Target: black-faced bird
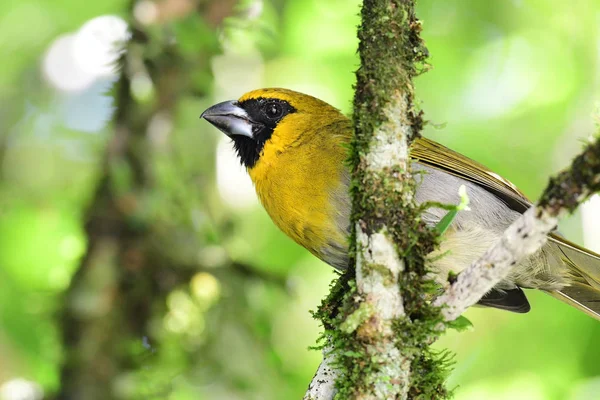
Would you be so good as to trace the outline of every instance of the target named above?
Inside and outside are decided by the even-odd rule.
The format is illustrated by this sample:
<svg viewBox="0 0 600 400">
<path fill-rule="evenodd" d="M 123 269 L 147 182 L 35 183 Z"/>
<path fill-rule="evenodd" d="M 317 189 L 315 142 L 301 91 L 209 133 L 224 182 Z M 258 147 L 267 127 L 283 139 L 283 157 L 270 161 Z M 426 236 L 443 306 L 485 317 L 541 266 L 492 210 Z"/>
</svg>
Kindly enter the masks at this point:
<svg viewBox="0 0 600 400">
<path fill-rule="evenodd" d="M 256 90 L 245 94 L 237 100 L 220 103 L 204 111 L 202 117 L 230 137 L 241 162 L 246 168 L 254 184 L 258 197 L 275 224 L 287 235 L 322 260 L 339 270 L 347 269 L 348 259 L 347 253 L 351 204 L 349 192 L 350 176 L 346 161 L 353 130 L 351 121 L 334 107 L 314 97 L 289 90 L 275 88 Z M 498 240 L 509 225 L 531 206 L 531 202 L 511 183 L 478 163 L 429 139 L 419 137 L 411 146 L 412 169 L 423 172 L 415 175 L 418 182 L 416 196 L 417 202 L 432 201 L 448 204 L 459 204 L 459 188 L 464 184 L 470 201 L 468 210 L 460 211 L 444 234 L 439 248 L 431 256 L 433 269 L 440 284 L 444 284 L 450 272 L 458 273 L 477 259 Z M 600 256 L 564 239 L 557 233 L 551 233 L 542 249 L 512 269 L 511 273 L 479 301 L 480 305 L 522 313 L 529 311 L 530 306 L 522 288 L 541 289 L 600 320 Z M 447 211 L 430 207 L 422 217 L 430 225 L 436 225 Z"/>
</svg>

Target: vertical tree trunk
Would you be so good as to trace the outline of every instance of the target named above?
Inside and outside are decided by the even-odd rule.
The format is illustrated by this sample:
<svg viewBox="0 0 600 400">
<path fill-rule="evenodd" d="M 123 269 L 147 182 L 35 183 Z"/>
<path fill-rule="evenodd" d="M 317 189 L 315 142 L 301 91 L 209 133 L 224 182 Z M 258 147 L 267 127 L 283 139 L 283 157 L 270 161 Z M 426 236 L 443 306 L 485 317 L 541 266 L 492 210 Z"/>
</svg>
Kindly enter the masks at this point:
<svg viewBox="0 0 600 400">
<path fill-rule="evenodd" d="M 352 225 L 354 229 L 351 250 L 357 264 L 346 294 L 335 290 L 322 307 L 320 315 L 331 336 L 329 342 L 334 346 L 331 355 L 342 366 L 337 384 L 339 398 L 369 399 L 384 398 L 442 398 L 447 396 L 444 385 L 446 363 L 423 344 L 423 338 L 433 336 L 441 319 L 439 309 L 428 303 L 427 298 L 433 295 L 433 286 L 427 277 L 425 257 L 433 249 L 437 239 L 436 231 L 426 226 L 419 217 L 421 210 L 414 198 L 415 183 L 410 173 L 408 150 L 411 141 L 419 136 L 422 125 L 421 113 L 414 106 L 413 79 L 425 66 L 427 51 L 420 37 L 420 23 L 415 15 L 415 0 L 365 0 L 361 12 L 362 23 L 358 30 L 361 65 L 357 72 L 356 94 L 354 100 L 354 119 L 356 134 L 352 149 L 353 203 Z M 344 297 L 339 308 L 339 297 Z"/>
</svg>

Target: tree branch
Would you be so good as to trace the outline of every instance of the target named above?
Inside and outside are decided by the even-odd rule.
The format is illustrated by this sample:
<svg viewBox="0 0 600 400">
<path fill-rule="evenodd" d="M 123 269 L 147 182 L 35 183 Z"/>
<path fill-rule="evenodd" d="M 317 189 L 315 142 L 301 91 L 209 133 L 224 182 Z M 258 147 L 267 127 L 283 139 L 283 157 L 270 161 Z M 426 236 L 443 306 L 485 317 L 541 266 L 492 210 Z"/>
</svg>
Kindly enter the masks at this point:
<svg viewBox="0 0 600 400">
<path fill-rule="evenodd" d="M 459 317 L 466 309 L 476 303 L 499 282 L 506 277 L 515 265 L 521 260 L 539 250 L 545 243 L 550 232 L 555 229 L 558 222 L 557 218 L 552 216 L 543 209 L 537 207 L 533 207 L 528 210 L 506 230 L 501 240 L 492 247 L 478 260 L 459 274 L 455 282 L 440 297 L 435 300 L 434 305 L 443 306 L 442 313 L 446 321 L 452 321 Z"/>
<path fill-rule="evenodd" d="M 327 328 L 326 339 L 331 345 L 319 372 L 333 364 L 337 369 L 336 396 L 346 399 L 394 398 L 403 399 L 420 395 L 426 398 L 444 398 L 447 394 L 443 386 L 445 362 L 434 356 L 427 346 L 421 346 L 422 338 L 436 334 L 435 328 L 442 319 L 438 309 L 424 299 L 434 293 L 426 265 L 426 255 L 434 249 L 438 234 L 419 218 L 420 209 L 414 198 L 415 182 L 410 173 L 408 149 L 411 141 L 418 136 L 422 126 L 421 112 L 415 110 L 412 79 L 423 70 L 427 51 L 419 35 L 421 26 L 415 15 L 415 0 L 365 0 L 361 12 L 362 22 L 358 32 L 361 65 L 358 71 L 354 108 L 355 137 L 351 153 L 353 211 L 351 221 L 353 232 L 350 253 L 355 262 L 348 290 L 342 291 L 336 286 L 317 314 Z M 305 399 L 330 399 L 334 393 L 331 374 L 316 373 Z"/>
<path fill-rule="evenodd" d="M 456 281 L 433 304 L 444 307 L 442 313 L 446 321 L 451 321 L 457 318 L 469 307 L 478 301 L 510 272 L 513 266 L 526 257 L 538 251 L 547 242 L 547 235 L 556 228 L 559 218 L 573 211 L 592 194 L 600 190 L 600 140 L 596 140 L 585 148 L 584 152 L 575 159 L 570 168 L 564 171 L 556 177 L 551 179 L 538 204 L 528 210 L 506 230 L 501 240 L 468 268 L 459 274 Z"/>
<path fill-rule="evenodd" d="M 319 366 L 313 378 L 303 399 L 306 400 L 333 399 L 336 393 L 335 382 L 339 377 L 339 370 L 335 368 L 335 357 L 330 346 L 328 346 L 323 349 L 323 360 Z"/>
</svg>

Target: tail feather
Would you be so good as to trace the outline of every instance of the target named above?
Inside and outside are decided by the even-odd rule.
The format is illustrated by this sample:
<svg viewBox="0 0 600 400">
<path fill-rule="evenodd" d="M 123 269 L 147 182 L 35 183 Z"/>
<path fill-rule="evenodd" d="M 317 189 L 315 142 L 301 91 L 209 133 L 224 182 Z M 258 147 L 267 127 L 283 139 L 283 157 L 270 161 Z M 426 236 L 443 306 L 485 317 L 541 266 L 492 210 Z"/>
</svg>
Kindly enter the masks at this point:
<svg viewBox="0 0 600 400">
<path fill-rule="evenodd" d="M 584 312 L 590 316 L 600 321 L 600 291 L 595 289 L 588 285 L 580 283 L 575 283 L 570 286 L 564 288 L 559 291 L 547 292 L 554 297 Z"/>
<path fill-rule="evenodd" d="M 572 279 L 572 284 L 558 291 L 548 292 L 554 297 L 584 312 L 600 321 L 600 255 L 579 246 L 557 235 L 552 234 L 549 239 L 562 251 L 562 258 L 569 271 L 569 275 Z"/>
</svg>

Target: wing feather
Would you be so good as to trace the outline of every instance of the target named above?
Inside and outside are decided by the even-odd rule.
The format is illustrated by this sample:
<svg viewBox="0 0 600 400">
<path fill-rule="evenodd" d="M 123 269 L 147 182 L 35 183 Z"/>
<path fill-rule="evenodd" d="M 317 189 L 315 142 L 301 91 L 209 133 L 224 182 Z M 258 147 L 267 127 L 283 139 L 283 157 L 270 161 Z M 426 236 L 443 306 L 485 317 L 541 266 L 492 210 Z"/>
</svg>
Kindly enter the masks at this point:
<svg viewBox="0 0 600 400">
<path fill-rule="evenodd" d="M 491 171 L 483 165 L 444 146 L 427 138 L 421 137 L 414 141 L 411 147 L 411 158 L 418 162 L 443 171 L 472 182 L 487 189 L 505 202 L 508 206 L 514 210 L 522 213 L 530 207 L 531 203 L 526 196 L 509 181 Z"/>
<path fill-rule="evenodd" d="M 418 138 L 411 146 L 411 158 L 419 163 L 443 171 L 474 183 L 489 191 L 505 202 L 512 209 L 522 213 L 530 207 L 531 203 L 524 194 L 515 187 L 511 182 L 492 172 L 484 166 L 431 140 L 424 138 Z M 564 266 L 572 276 L 573 282 L 568 286 L 559 291 L 549 292 L 553 296 L 579 309 L 600 320 L 600 255 L 579 246 L 565 239 L 556 232 L 549 233 L 549 242 L 556 245 L 556 251 L 560 251 Z M 522 292 L 497 292 L 493 291 L 481 300 L 479 304 L 521 312 L 526 312 L 530 308 Z"/>
</svg>

